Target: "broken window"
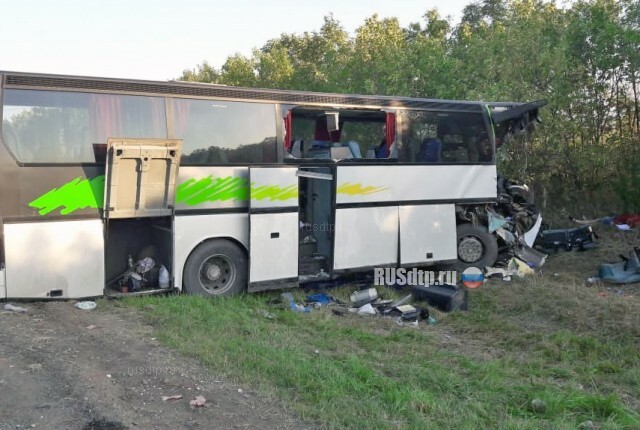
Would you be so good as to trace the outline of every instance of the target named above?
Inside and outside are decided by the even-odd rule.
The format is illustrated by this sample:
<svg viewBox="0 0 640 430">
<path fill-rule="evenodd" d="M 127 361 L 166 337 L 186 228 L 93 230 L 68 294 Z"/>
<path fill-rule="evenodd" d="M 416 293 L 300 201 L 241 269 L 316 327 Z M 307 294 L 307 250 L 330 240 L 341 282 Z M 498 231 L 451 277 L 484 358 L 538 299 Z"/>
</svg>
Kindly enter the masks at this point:
<svg viewBox="0 0 640 430">
<path fill-rule="evenodd" d="M 298 158 L 328 158 L 335 159 L 388 158 L 388 153 L 383 158 L 381 149 L 386 143 L 385 137 L 387 113 L 377 110 L 364 110 L 348 109 L 328 111 L 310 108 L 297 108 L 293 110 L 291 127 L 292 141 L 290 151 L 291 156 Z M 337 119 L 337 130 L 335 125 Z"/>
<path fill-rule="evenodd" d="M 403 116 L 403 143 L 399 149 L 399 161 L 404 162 L 433 164 L 466 163 L 472 164 L 493 162 L 493 149 L 483 117 L 480 113 L 459 113 L 420 111 L 406 111 Z"/>
</svg>

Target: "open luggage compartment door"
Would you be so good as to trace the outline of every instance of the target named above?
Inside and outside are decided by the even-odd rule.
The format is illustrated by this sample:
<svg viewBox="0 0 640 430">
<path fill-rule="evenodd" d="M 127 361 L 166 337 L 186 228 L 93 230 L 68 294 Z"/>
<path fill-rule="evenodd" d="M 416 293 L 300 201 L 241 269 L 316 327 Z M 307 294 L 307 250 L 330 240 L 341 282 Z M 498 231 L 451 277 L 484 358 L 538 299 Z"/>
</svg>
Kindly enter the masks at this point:
<svg viewBox="0 0 640 430">
<path fill-rule="evenodd" d="M 256 291 L 297 285 L 298 277 L 299 204 L 299 186 L 297 172 L 297 167 L 251 167 L 249 171 L 250 184 L 249 227 L 250 259 L 249 282 L 249 291 Z"/>
<path fill-rule="evenodd" d="M 109 139 L 107 145 L 106 184 L 104 207 L 105 217 L 110 219 L 169 216 L 172 214 L 175 198 L 175 189 L 177 180 L 182 141 L 174 139 Z"/>
</svg>

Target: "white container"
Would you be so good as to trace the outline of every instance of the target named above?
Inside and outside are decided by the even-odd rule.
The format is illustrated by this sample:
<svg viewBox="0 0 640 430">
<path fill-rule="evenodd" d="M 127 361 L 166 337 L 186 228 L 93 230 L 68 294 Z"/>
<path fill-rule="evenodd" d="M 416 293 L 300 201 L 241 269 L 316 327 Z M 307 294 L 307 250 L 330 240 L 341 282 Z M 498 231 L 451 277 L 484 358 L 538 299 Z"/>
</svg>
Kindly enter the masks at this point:
<svg viewBox="0 0 640 430">
<path fill-rule="evenodd" d="M 162 289 L 166 289 L 170 287 L 170 284 L 169 273 L 165 266 L 163 264 L 160 268 L 159 273 L 159 287 Z"/>
</svg>

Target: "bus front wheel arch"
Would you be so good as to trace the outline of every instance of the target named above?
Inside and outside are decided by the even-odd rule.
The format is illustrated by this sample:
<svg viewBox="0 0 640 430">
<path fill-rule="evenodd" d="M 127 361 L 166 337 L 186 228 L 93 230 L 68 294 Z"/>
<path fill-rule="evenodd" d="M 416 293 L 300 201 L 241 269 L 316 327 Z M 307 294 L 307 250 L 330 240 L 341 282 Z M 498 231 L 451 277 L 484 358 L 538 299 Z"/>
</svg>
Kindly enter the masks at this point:
<svg viewBox="0 0 640 430">
<path fill-rule="evenodd" d="M 242 248 L 232 241 L 221 239 L 212 239 L 199 244 L 188 257 L 185 265 L 183 277 L 183 289 L 187 294 L 213 297 L 235 295 L 242 293 L 246 288 L 247 283 L 248 265 L 247 255 Z"/>
<path fill-rule="evenodd" d="M 482 226 L 478 226 L 468 223 L 464 223 L 457 226 L 457 257 L 456 270 L 463 270 L 469 267 L 476 267 L 483 271 L 485 267 L 495 264 L 498 254 L 498 246 L 496 237 L 490 233 L 486 227 Z"/>
</svg>

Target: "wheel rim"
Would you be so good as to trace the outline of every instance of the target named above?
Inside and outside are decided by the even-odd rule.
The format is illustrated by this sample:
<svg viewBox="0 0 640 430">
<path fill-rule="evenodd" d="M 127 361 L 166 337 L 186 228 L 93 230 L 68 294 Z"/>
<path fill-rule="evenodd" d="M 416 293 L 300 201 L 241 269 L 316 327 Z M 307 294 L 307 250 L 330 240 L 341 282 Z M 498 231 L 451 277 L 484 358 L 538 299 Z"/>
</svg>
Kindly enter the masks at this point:
<svg viewBox="0 0 640 430">
<path fill-rule="evenodd" d="M 204 260 L 200 267 L 199 274 L 199 280 L 202 287 L 210 294 L 223 294 L 231 288 L 236 278 L 236 269 L 235 265 L 231 259 L 225 255 L 218 254 L 211 256 Z"/>
<path fill-rule="evenodd" d="M 459 259 L 467 263 L 472 263 L 477 261 L 481 259 L 484 253 L 484 247 L 482 241 L 478 237 L 474 236 L 465 236 L 459 240 L 458 247 L 458 255 Z"/>
</svg>

